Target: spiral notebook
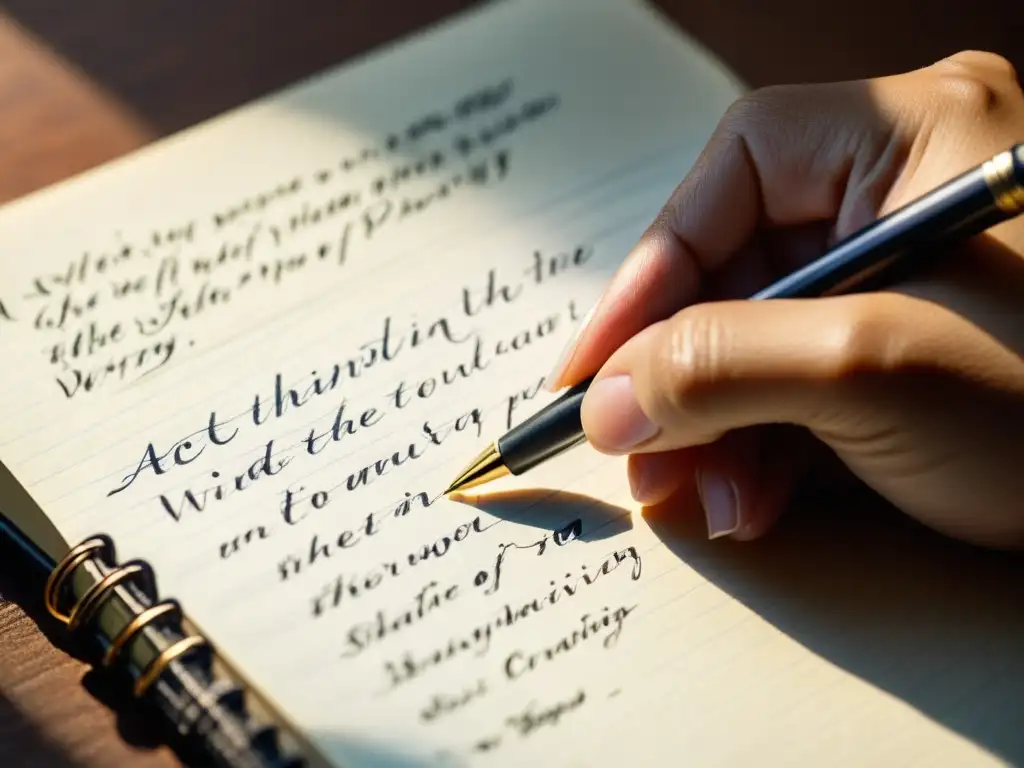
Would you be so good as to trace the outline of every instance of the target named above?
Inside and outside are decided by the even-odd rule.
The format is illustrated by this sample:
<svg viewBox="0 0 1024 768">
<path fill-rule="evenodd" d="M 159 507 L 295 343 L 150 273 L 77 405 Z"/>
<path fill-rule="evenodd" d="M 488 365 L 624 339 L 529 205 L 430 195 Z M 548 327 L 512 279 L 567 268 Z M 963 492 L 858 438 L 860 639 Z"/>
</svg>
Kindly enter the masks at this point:
<svg viewBox="0 0 1024 768">
<path fill-rule="evenodd" d="M 0 510 L 51 564 L 46 603 L 72 634 L 96 638 L 94 664 L 115 674 L 180 730 L 204 741 L 212 762 L 228 765 L 799 765 L 992 764 L 1023 759 L 1021 618 L 1006 570 L 946 544 L 874 544 L 855 524 L 792 544 L 784 535 L 758 547 L 706 541 L 683 513 L 658 516 L 631 503 L 623 463 L 583 446 L 524 477 L 504 479 L 472 499 L 450 500 L 440 494 L 456 471 L 486 443 L 551 400 L 543 377 L 604 285 L 693 162 L 742 86 L 720 63 L 646 4 L 629 0 L 503 0 L 477 9 L 0 210 Z M 824 553 L 838 535 L 848 555 Z"/>
</svg>

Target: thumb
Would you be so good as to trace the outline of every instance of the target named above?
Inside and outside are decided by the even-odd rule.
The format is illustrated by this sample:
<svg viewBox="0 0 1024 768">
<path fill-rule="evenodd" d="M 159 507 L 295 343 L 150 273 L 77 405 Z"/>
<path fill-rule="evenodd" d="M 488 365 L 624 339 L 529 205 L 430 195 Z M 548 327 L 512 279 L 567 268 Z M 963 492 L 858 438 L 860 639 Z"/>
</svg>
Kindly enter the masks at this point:
<svg viewBox="0 0 1024 768">
<path fill-rule="evenodd" d="M 844 423 L 858 423 L 872 414 L 854 414 L 848 386 L 857 374 L 887 368 L 890 349 L 879 307 L 888 303 L 877 294 L 808 300 L 734 301 L 699 304 L 685 308 L 667 320 L 650 326 L 619 348 L 595 377 L 582 404 L 582 422 L 590 443 L 600 451 L 613 454 L 660 452 L 714 443 L 729 431 L 757 425 L 787 423 L 826 433 L 841 431 Z"/>
<path fill-rule="evenodd" d="M 796 481 L 802 473 L 806 449 L 806 434 L 775 426 L 754 426 L 787 422 L 810 426 L 821 425 L 827 411 L 819 406 L 807 408 L 822 397 L 811 394 L 840 369 L 844 351 L 842 327 L 847 322 L 842 302 L 726 302 L 690 306 L 668 320 L 648 328 L 619 349 L 597 375 L 584 400 L 581 419 L 592 446 L 607 453 L 630 453 L 630 481 L 634 497 L 646 504 L 658 503 L 686 482 L 693 482 L 706 518 L 709 536 L 748 540 L 759 538 L 775 523 L 789 502 Z"/>
<path fill-rule="evenodd" d="M 893 292 L 882 292 L 806 300 L 736 301 L 693 305 L 639 333 L 618 349 L 596 375 L 582 403 L 582 424 L 591 445 L 601 452 L 644 456 L 700 446 L 700 454 L 731 432 L 761 425 L 792 425 L 805 428 L 825 443 L 852 472 L 901 509 L 938 530 L 976 542 L 1024 542 L 1024 520 L 1020 515 L 1020 433 L 1024 424 L 1022 358 L 963 317 L 935 303 Z M 728 497 L 721 492 L 710 501 Z"/>
</svg>

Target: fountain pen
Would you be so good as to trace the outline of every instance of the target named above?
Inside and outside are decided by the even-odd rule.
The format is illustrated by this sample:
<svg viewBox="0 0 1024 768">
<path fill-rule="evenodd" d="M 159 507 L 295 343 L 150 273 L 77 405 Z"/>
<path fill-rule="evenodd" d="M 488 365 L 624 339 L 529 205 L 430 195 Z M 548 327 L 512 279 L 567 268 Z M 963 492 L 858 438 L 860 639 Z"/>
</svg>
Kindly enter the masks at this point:
<svg viewBox="0 0 1024 768">
<path fill-rule="evenodd" d="M 751 296 L 753 300 L 810 298 L 840 294 L 876 286 L 928 265 L 945 245 L 980 233 L 1024 211 L 1024 143 L 1019 143 L 903 207 L 879 219 L 835 245 L 826 254 Z M 581 405 L 593 376 L 573 386 L 553 402 L 491 444 L 455 478 L 444 494 L 468 489 L 508 475 L 519 475 L 587 440 L 581 422 Z"/>
</svg>

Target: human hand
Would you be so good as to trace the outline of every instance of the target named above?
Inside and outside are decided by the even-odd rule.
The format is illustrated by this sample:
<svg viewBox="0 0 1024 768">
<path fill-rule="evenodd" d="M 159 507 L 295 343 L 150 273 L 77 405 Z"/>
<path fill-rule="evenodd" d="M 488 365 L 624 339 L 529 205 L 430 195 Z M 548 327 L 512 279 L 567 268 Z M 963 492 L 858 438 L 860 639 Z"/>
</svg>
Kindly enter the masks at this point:
<svg viewBox="0 0 1024 768">
<path fill-rule="evenodd" d="M 849 470 L 905 512 L 938 531 L 981 545 L 1024 547 L 1024 216 L 1000 225 L 963 245 L 929 275 L 886 291 L 809 300 L 737 301 L 822 253 L 833 243 L 1024 138 L 1024 98 L 1010 63 L 992 54 L 965 52 L 915 72 L 866 81 L 762 89 L 742 98 L 726 114 L 704 152 L 620 269 L 547 382 L 553 391 L 597 373 L 582 404 L 582 421 L 590 443 L 601 452 L 629 455 L 630 483 L 637 501 L 651 505 L 664 501 L 692 480 L 697 484 L 712 537 L 758 538 L 774 524 L 803 474 L 813 469 L 814 446 L 828 448 Z"/>
</svg>

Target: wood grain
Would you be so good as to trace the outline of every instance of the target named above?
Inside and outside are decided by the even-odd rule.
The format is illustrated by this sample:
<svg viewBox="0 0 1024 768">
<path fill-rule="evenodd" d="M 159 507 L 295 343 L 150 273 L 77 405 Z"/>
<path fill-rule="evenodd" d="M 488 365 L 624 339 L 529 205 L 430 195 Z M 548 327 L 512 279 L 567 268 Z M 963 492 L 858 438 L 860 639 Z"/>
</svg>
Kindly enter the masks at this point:
<svg viewBox="0 0 1024 768">
<path fill-rule="evenodd" d="M 133 717 L 131 710 L 123 705 L 117 713 L 112 707 L 123 703 L 112 697 L 102 696 L 111 706 L 105 706 L 98 698 L 97 682 L 87 668 L 50 642 L 18 604 L 5 601 L 0 604 L 0 762 L 4 767 L 27 766 L 57 766 L 61 765 L 167 767 L 181 764 L 169 749 L 160 746 L 158 730 L 149 722 Z"/>
<path fill-rule="evenodd" d="M 74 4 L 61 0 L 6 0 L 0 19 L 0 201 L 24 195 L 123 154 L 149 142 L 269 92 L 475 4 L 469 0 L 376 0 L 372 3 L 340 3 L 335 0 L 210 0 L 198 4 L 175 0 L 99 0 Z M 723 59 L 751 85 L 845 79 L 892 73 L 923 66 L 963 48 L 1000 51 L 1024 71 L 1024 14 L 1017 0 L 979 0 L 966 4 L 945 0 L 860 0 L 856 3 L 829 3 L 818 0 L 662 0 L 658 4 L 690 34 Z M 105 689 L 62 649 L 37 600 L 7 564 L 0 563 L 0 766 L 173 766 L 181 763 L 117 693 Z"/>
</svg>

